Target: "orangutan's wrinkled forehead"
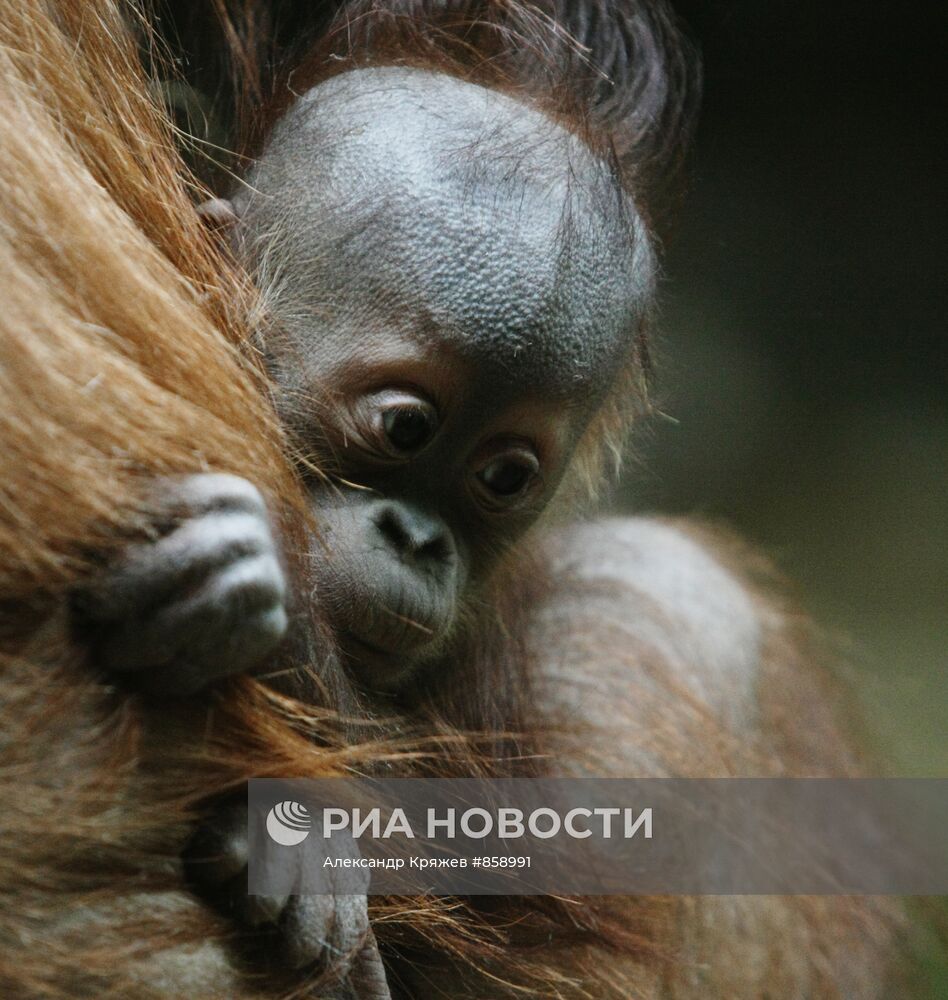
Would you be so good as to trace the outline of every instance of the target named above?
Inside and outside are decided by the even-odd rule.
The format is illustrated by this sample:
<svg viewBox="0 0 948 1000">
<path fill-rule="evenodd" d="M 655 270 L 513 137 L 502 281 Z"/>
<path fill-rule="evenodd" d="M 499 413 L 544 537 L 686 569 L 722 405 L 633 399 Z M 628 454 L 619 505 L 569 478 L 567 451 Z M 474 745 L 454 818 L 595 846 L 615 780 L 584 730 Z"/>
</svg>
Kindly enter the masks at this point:
<svg viewBox="0 0 948 1000">
<path fill-rule="evenodd" d="M 529 382 L 538 392 L 575 392 L 588 383 L 599 386 L 624 358 L 648 297 L 653 269 L 647 234 L 631 201 L 619 191 L 608 168 L 575 136 L 532 108 L 497 92 L 429 71 L 389 67 L 346 72 L 313 89 L 279 122 L 240 202 L 241 246 L 267 288 L 278 320 L 294 339 L 319 337 L 330 352 L 334 340 L 387 331 L 446 348 L 496 370 L 497 377 Z"/>
</svg>

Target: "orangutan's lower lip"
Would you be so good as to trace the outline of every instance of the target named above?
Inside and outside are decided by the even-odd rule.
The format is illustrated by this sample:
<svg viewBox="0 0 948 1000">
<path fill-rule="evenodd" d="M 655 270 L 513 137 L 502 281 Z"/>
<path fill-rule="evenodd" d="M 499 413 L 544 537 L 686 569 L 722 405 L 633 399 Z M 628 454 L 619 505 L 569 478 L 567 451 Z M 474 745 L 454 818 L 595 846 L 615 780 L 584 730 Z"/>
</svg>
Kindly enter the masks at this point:
<svg viewBox="0 0 948 1000">
<path fill-rule="evenodd" d="M 422 634 L 420 630 L 402 631 L 390 635 L 378 636 L 374 634 L 366 634 L 351 627 L 340 628 L 338 635 L 344 647 L 350 647 L 360 655 L 364 653 L 374 658 L 413 657 L 426 648 L 430 647 L 436 636 L 433 630 Z"/>
<path fill-rule="evenodd" d="M 385 649 L 369 642 L 357 636 L 350 632 L 346 632 L 341 635 L 342 642 L 344 646 L 350 646 L 361 652 L 365 652 L 376 658 L 389 657 L 397 655 L 398 650 Z"/>
<path fill-rule="evenodd" d="M 343 651 L 348 653 L 355 661 L 371 667 L 384 668 L 386 674 L 393 669 L 397 670 L 411 662 L 417 654 L 417 647 L 404 647 L 386 648 L 375 644 L 349 632 L 340 634 L 341 643 Z"/>
</svg>

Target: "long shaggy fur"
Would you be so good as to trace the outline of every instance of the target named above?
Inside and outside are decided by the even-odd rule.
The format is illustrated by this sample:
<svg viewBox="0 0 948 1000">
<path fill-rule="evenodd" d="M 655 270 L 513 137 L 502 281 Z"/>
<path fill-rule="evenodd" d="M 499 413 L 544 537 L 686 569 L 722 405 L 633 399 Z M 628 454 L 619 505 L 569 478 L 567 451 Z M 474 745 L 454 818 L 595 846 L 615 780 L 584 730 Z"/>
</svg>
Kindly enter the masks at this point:
<svg viewBox="0 0 948 1000">
<path fill-rule="evenodd" d="M 235 685 L 215 709 L 201 705 L 170 734 L 161 718 L 184 710 L 145 706 L 101 679 L 70 634 L 66 597 L 114 548 L 153 530 L 145 486 L 152 477 L 221 468 L 259 483 L 293 534 L 303 510 L 255 357 L 246 347 L 254 309 L 252 294 L 211 245 L 193 209 L 168 124 L 156 109 L 140 67 L 130 8 L 118 3 L 52 2 L 26 5 L 5 0 L 0 6 L 0 274 L 4 305 L 0 319 L 0 672 L 0 825 L 5 849 L 0 868 L 0 993 L 6 996 L 146 996 L 152 985 L 143 969 L 168 965 L 167 953 L 205 949 L 227 930 L 184 894 L 174 858 L 200 798 L 236 783 L 257 767 L 295 768 L 315 753 L 257 684 Z M 327 749 L 312 767 L 321 774 L 335 767 Z M 310 712 L 305 727 L 318 730 L 326 720 Z"/>
</svg>

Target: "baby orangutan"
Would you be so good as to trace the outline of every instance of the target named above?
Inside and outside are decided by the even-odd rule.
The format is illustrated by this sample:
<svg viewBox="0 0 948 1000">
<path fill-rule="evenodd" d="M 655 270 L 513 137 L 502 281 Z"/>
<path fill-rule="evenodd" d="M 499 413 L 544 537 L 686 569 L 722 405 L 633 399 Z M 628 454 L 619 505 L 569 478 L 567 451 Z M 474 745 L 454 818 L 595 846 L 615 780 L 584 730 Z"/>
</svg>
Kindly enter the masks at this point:
<svg viewBox="0 0 948 1000">
<path fill-rule="evenodd" d="M 319 535 L 309 554 L 316 588 L 356 683 L 366 692 L 393 692 L 461 662 L 493 571 L 548 505 L 568 471 L 580 440 L 630 364 L 654 284 L 653 252 L 643 222 L 609 166 L 576 135 L 510 96 L 445 75 L 417 69 L 384 67 L 343 72 L 309 91 L 281 119 L 231 207 L 233 247 L 264 293 L 270 321 L 262 341 L 279 411 L 299 451 L 327 474 L 307 476 Z M 136 673 L 146 687 L 179 696 L 194 692 L 216 677 L 260 664 L 281 640 L 289 619 L 280 548 L 259 495 L 249 483 L 228 476 L 206 475 L 167 485 L 169 506 L 184 518 L 160 540 L 129 549 L 90 604 L 106 659 L 117 670 Z M 365 908 L 314 897 L 254 903 L 253 920 L 278 922 L 293 961 L 303 964 L 324 957 L 324 947 L 349 953 L 366 927 Z M 238 841 L 239 811 L 203 843 L 225 853 Z M 240 857 L 224 867 L 229 878 L 242 867 Z"/>
<path fill-rule="evenodd" d="M 581 435 L 627 361 L 651 290 L 653 271 L 650 245 L 631 203 L 616 191 L 614 177 L 579 140 L 538 113 L 496 92 L 424 70 L 378 68 L 345 73 L 311 90 L 277 126 L 244 191 L 235 200 L 237 249 L 265 292 L 275 326 L 264 343 L 282 417 L 296 441 L 336 482 L 314 480 L 311 494 L 326 546 L 313 551 L 320 591 L 345 650 L 364 685 L 390 691 L 424 670 L 443 668 L 465 641 L 466 614 L 503 553 L 544 510 L 566 472 Z"/>
<path fill-rule="evenodd" d="M 439 668 L 464 641 L 465 614 L 504 553 L 545 509 L 568 468 L 577 444 L 626 363 L 648 303 L 654 272 L 649 241 L 631 202 L 617 191 L 610 170 L 575 137 L 539 113 L 501 94 L 428 71 L 390 68 L 347 72 L 313 89 L 281 120 L 234 206 L 236 250 L 264 288 L 273 321 L 264 344 L 278 407 L 299 448 L 333 475 L 312 480 L 311 495 L 323 542 L 312 547 L 318 591 L 361 684 L 391 691 L 422 670 Z M 264 505 L 250 486 L 219 475 L 169 485 L 169 502 L 191 515 L 158 543 L 130 550 L 104 589 L 98 615 L 115 623 L 103 639 L 107 659 L 118 670 L 139 671 L 145 685 L 181 695 L 266 657 L 286 628 L 285 589 Z"/>
</svg>

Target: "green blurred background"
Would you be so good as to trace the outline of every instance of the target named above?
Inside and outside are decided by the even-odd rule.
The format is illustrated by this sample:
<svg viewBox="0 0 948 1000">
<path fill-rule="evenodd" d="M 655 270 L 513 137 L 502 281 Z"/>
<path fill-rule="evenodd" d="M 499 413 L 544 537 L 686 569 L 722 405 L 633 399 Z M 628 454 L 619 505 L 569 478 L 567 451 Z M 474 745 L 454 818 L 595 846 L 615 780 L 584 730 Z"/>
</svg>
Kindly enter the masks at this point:
<svg viewBox="0 0 948 1000">
<path fill-rule="evenodd" d="M 623 499 L 630 508 L 703 514 L 730 524 L 771 554 L 797 583 L 803 601 L 848 655 L 870 735 L 898 775 L 948 775 L 948 339 L 946 329 L 945 95 L 941 66 L 948 53 L 948 8 L 934 3 L 899 5 L 840 2 L 824 5 L 752 0 L 704 3 L 679 0 L 678 8 L 705 55 L 705 92 L 693 163 L 691 189 L 668 253 L 659 345 L 658 403 L 673 420 L 655 420 L 626 478 Z M 915 949 L 914 998 L 948 998 L 948 958 L 923 923 Z"/>
<path fill-rule="evenodd" d="M 697 512 L 726 521 L 770 552 L 798 583 L 806 604 L 849 650 L 874 735 L 901 775 L 948 775 L 948 339 L 946 335 L 946 175 L 939 145 L 945 141 L 945 91 L 937 72 L 946 56 L 945 7 L 839 3 L 818 7 L 786 2 L 682 2 L 676 4 L 704 52 L 705 90 L 688 197 L 668 256 L 659 345 L 658 402 L 671 420 L 656 420 L 626 481 L 625 499 L 637 508 Z"/>
</svg>

